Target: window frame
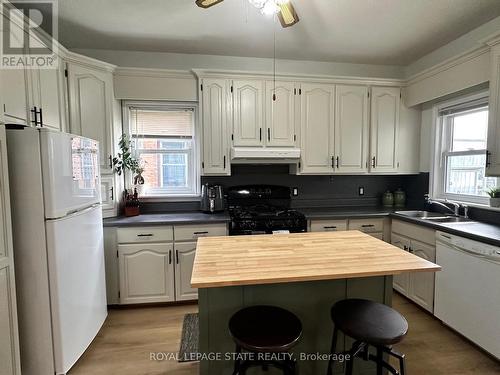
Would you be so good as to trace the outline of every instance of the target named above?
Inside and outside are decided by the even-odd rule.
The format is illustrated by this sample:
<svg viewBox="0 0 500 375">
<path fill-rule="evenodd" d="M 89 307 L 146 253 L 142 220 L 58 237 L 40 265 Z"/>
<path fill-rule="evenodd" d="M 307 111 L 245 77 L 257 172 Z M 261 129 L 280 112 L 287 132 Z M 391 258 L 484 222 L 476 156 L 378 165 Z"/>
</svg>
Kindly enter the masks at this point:
<svg viewBox="0 0 500 375">
<path fill-rule="evenodd" d="M 127 100 L 122 102 L 123 132 L 132 138 L 132 128 L 130 120 L 130 112 L 131 108 L 136 108 L 148 110 L 193 110 L 193 131 L 191 152 L 187 152 L 192 159 L 192 167 L 188 167 L 188 180 L 192 182 L 191 194 L 184 191 L 177 193 L 170 193 L 151 195 L 144 195 L 140 196 L 141 200 L 155 202 L 184 201 L 199 201 L 201 196 L 201 139 L 198 109 L 198 104 L 194 102 L 153 101 L 135 101 Z M 128 170 L 124 172 L 125 184 L 125 188 L 133 188 L 132 175 Z M 151 153 L 164 154 L 169 153 L 164 151 L 152 151 Z M 163 168 L 161 168 L 160 176 L 163 176 Z"/>
<path fill-rule="evenodd" d="M 489 199 L 487 196 L 478 196 L 462 194 L 448 193 L 446 191 L 447 161 L 447 157 L 451 155 L 460 156 L 486 154 L 487 149 L 467 151 L 451 151 L 452 147 L 452 136 L 451 127 L 446 124 L 447 119 L 439 114 L 443 109 L 451 107 L 460 107 L 462 104 L 466 109 L 468 103 L 475 101 L 484 101 L 488 106 L 489 93 L 487 89 L 479 92 L 437 104 L 433 107 L 434 133 L 435 137 L 434 142 L 433 162 L 431 164 L 430 188 L 432 198 L 440 200 L 449 200 L 467 204 L 480 205 L 488 205 Z"/>
</svg>

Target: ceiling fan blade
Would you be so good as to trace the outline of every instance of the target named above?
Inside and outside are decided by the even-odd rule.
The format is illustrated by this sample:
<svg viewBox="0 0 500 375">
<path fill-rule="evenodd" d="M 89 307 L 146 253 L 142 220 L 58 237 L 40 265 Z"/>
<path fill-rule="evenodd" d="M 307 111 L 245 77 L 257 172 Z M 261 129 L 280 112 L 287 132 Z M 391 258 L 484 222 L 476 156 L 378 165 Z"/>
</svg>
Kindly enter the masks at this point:
<svg viewBox="0 0 500 375">
<path fill-rule="evenodd" d="M 280 12 L 278 13 L 278 17 L 282 26 L 284 28 L 292 26 L 299 22 L 299 18 L 291 2 L 289 1 L 290 2 L 283 3 L 278 5 L 280 9 Z"/>
<path fill-rule="evenodd" d="M 196 0 L 196 5 L 197 5 L 202 8 L 208 8 L 219 3 L 223 1 L 224 0 Z"/>
</svg>

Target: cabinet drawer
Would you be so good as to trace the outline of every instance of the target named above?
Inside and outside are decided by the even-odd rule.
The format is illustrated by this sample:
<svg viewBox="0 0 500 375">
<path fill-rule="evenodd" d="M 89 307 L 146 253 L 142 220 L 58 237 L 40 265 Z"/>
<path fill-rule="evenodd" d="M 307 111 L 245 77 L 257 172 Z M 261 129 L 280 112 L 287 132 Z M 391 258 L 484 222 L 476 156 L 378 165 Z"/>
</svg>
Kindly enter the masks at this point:
<svg viewBox="0 0 500 375">
<path fill-rule="evenodd" d="M 178 241 L 191 241 L 195 240 L 200 237 L 223 236 L 227 236 L 227 228 L 226 224 L 204 224 L 200 225 L 179 225 L 174 226 L 175 240 Z"/>
<path fill-rule="evenodd" d="M 132 243 L 155 242 L 166 242 L 173 241 L 173 228 L 170 226 L 166 226 L 158 227 L 150 226 L 148 227 L 120 228 L 117 229 L 117 239 L 118 243 Z"/>
<path fill-rule="evenodd" d="M 413 224 L 397 220 L 392 220 L 392 232 L 401 235 L 427 243 L 431 245 L 435 245 L 435 230 L 431 229 L 415 224 Z"/>
<path fill-rule="evenodd" d="M 347 230 L 347 220 L 312 220 L 311 223 L 311 232 L 333 231 L 343 231 Z"/>
<path fill-rule="evenodd" d="M 383 230 L 383 220 L 382 218 L 380 219 L 359 219 L 349 220 L 349 230 L 358 230 L 367 233 L 378 232 L 382 232 Z"/>
</svg>

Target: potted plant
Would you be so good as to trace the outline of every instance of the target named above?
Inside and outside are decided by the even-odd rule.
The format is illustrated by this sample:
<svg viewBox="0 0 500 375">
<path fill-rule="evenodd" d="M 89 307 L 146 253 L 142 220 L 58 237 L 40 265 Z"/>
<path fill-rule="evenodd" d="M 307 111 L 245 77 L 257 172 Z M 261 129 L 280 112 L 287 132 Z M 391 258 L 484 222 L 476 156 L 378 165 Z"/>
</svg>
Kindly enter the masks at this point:
<svg viewBox="0 0 500 375">
<path fill-rule="evenodd" d="M 490 197 L 490 206 L 493 207 L 500 207 L 500 187 L 493 187 L 488 190 L 487 193 Z"/>
<path fill-rule="evenodd" d="M 135 187 L 131 192 L 125 191 L 124 195 L 125 205 L 125 216 L 132 216 L 139 215 L 139 203 L 137 190 L 144 185 L 145 181 L 142 175 L 144 168 L 140 166 L 140 161 L 136 158 L 132 156 L 132 152 L 130 139 L 127 134 L 122 134 L 119 143 L 120 151 L 112 160 L 114 172 L 121 176 L 125 170 L 129 170 L 132 174 L 133 178 L 133 183 Z"/>
</svg>

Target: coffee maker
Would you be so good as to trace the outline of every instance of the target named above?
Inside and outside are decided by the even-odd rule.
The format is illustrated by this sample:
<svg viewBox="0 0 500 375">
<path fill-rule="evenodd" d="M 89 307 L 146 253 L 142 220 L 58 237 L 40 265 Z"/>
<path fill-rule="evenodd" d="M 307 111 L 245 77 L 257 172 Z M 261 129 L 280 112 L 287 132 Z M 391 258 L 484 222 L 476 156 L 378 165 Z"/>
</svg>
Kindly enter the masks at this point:
<svg viewBox="0 0 500 375">
<path fill-rule="evenodd" d="M 209 213 L 219 212 L 224 210 L 224 204 L 223 191 L 222 186 L 218 185 L 212 185 L 206 184 L 202 186 L 201 207 L 201 211 Z"/>
</svg>

